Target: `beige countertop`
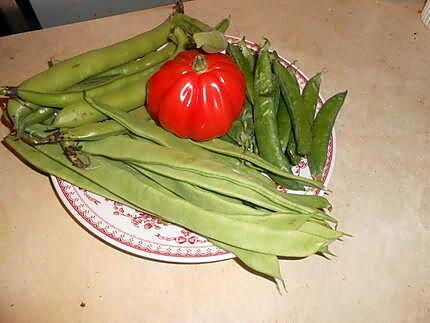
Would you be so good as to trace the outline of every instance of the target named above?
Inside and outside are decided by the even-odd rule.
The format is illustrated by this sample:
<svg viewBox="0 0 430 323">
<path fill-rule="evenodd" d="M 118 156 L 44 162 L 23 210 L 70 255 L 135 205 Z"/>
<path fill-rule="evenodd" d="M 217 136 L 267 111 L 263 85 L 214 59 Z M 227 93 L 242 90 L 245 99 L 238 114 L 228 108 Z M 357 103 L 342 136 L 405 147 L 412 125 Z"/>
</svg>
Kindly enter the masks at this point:
<svg viewBox="0 0 430 323">
<path fill-rule="evenodd" d="M 309 76 L 323 69 L 322 94 L 326 97 L 345 89 L 350 90 L 344 109 L 336 123 L 337 145 L 336 165 L 330 186 L 332 190 L 333 213 L 340 221 L 341 229 L 354 235 L 332 245 L 337 257 L 329 261 L 317 256 L 298 261 L 282 261 L 281 268 L 287 284 L 288 294 L 280 295 L 272 282 L 247 272 L 233 260 L 201 265 L 182 265 L 157 262 L 126 254 L 95 238 L 74 221 L 58 200 L 49 180 L 19 161 L 4 145 L 0 145 L 0 322 L 300 322 L 430 322 L 430 170 L 430 33 L 419 20 L 419 11 L 424 1 L 390 0 L 371 1 L 297 0 L 264 2 L 252 0 L 186 1 L 186 12 L 213 24 L 230 14 L 232 23 L 228 33 L 258 41 L 265 35 L 280 54 L 292 60 Z M 61 59 L 126 38 L 158 24 L 170 11 L 169 6 L 60 27 L 0 38 L 0 84 L 14 85 L 44 68 L 51 55 Z M 0 124 L 0 137 L 7 136 L 9 129 Z"/>
</svg>

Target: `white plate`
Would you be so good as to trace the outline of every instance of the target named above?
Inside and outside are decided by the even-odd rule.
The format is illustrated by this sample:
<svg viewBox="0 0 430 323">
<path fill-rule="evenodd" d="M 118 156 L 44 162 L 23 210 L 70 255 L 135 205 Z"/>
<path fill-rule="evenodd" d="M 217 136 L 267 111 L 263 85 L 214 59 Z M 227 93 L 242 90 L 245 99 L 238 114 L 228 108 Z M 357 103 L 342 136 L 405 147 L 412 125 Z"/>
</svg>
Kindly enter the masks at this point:
<svg viewBox="0 0 430 323">
<path fill-rule="evenodd" d="M 216 247 L 204 238 L 190 231 L 176 225 L 165 223 L 155 216 L 136 210 L 82 189 L 51 175 L 53 186 L 64 206 L 78 222 L 90 232 L 105 242 L 131 254 L 161 261 L 180 263 L 203 263 L 212 262 L 234 258 L 234 255 Z M 333 130 L 329 145 L 327 163 L 323 175 L 323 181 L 327 186 L 334 168 L 335 156 L 335 134 Z M 302 159 L 298 165 L 293 168 L 294 174 L 306 177 L 311 177 L 306 159 Z M 302 88 L 308 79 L 300 70 L 296 68 L 296 75 Z M 259 47 L 254 43 L 248 42 L 249 47 L 255 50 Z M 320 95 L 318 109 L 322 106 L 323 100 Z M 309 194 L 321 194 L 318 189 Z M 238 40 L 236 37 L 228 36 L 229 40 Z M 284 59 L 286 64 L 291 63 Z"/>
</svg>

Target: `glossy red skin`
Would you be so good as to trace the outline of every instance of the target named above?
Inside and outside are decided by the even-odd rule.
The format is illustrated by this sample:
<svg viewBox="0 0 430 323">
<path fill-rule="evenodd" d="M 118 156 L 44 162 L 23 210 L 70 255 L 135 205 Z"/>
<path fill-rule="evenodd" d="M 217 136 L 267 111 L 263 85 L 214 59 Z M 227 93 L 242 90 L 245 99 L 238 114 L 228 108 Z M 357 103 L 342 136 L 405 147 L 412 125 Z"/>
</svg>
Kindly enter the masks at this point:
<svg viewBox="0 0 430 323">
<path fill-rule="evenodd" d="M 210 54 L 203 54 L 197 51 L 186 51 L 179 54 L 175 59 L 168 62 L 156 73 L 150 79 L 148 85 L 147 107 L 150 114 L 164 128 L 183 138 L 189 138 L 200 141 L 207 140 L 224 135 L 230 128 L 233 122 L 240 114 L 244 106 L 245 94 L 245 82 L 243 74 L 230 57 L 222 53 Z M 196 55 L 203 55 L 207 63 L 207 68 L 201 72 L 194 71 L 192 65 Z"/>
</svg>

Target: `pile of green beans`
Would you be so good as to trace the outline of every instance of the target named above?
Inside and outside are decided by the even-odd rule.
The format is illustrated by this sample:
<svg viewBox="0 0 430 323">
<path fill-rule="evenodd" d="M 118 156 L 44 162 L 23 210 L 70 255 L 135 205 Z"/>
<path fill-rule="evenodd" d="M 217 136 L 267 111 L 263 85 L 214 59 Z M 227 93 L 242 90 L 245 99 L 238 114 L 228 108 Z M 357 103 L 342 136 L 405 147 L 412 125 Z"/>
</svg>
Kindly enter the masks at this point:
<svg viewBox="0 0 430 323">
<path fill-rule="evenodd" d="M 224 19 L 214 27 L 182 13 L 175 13 L 154 29 L 111 46 L 91 51 L 62 61 L 52 60 L 49 68 L 16 86 L 0 88 L 1 93 L 10 97 L 6 113 L 12 124 L 12 133 L 4 139 L 6 144 L 27 162 L 43 173 L 54 175 L 89 191 L 158 216 L 165 221 L 182 226 L 205 237 L 215 245 L 236 255 L 245 266 L 278 282 L 282 281 L 278 257 L 306 257 L 316 253 L 330 255 L 329 245 L 344 235 L 337 227 L 337 221 L 329 213 L 331 204 L 324 196 L 296 195 L 279 191 L 276 182 L 295 189 L 307 187 L 323 188 L 320 181 L 296 176 L 291 173 L 291 163 L 286 154 L 292 138 L 304 130 L 295 130 L 296 118 L 289 107 L 301 92 L 288 99 L 283 84 L 286 70 L 277 71 L 280 67 L 273 53 L 265 45 L 257 55 L 246 47 L 243 40 L 237 44 L 228 45 L 227 52 L 232 56 L 244 73 L 246 80 L 246 103 L 242 114 L 225 138 L 201 142 L 179 138 L 163 129 L 151 119 L 145 108 L 147 81 L 164 63 L 185 49 L 198 47 L 209 52 L 222 51 L 227 45 L 223 33 L 228 27 L 230 19 Z M 330 116 L 339 111 L 339 98 L 330 99 L 325 113 L 319 113 L 314 121 L 308 104 L 318 96 L 319 80 L 317 76 L 314 86 L 305 87 L 303 105 L 310 111 L 300 119 L 313 124 L 316 129 L 305 142 L 294 140 L 299 155 L 305 149 L 316 170 L 320 162 L 321 148 L 316 141 L 328 141 L 329 137 L 321 128 L 334 120 Z"/>
<path fill-rule="evenodd" d="M 264 159 L 280 169 L 290 173 L 293 165 L 297 165 L 302 157 L 307 158 L 312 177 L 321 182 L 327 160 L 327 152 L 330 138 L 335 120 L 344 102 L 347 92 L 341 92 L 328 99 L 317 113 L 317 107 L 319 96 L 321 77 L 320 72 L 308 80 L 302 91 L 293 66 L 285 64 L 277 55 L 275 51 L 270 50 L 268 40 L 263 44 L 257 53 L 247 47 L 245 39 L 228 44 L 227 52 L 235 61 L 244 74 L 246 81 L 246 88 L 247 102 L 241 116 L 223 139 L 228 142 L 235 143 L 244 149 L 258 154 Z M 305 186 L 289 179 L 282 178 L 272 173 L 271 178 L 291 190 L 305 190 Z"/>
</svg>

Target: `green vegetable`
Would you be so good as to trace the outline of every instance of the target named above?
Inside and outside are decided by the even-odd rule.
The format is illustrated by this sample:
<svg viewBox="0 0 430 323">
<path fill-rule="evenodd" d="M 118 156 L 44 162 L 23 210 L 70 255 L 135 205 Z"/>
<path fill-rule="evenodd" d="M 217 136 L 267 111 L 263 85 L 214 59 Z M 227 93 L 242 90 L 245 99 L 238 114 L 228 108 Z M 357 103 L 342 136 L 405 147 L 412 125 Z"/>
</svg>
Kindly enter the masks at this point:
<svg viewBox="0 0 430 323">
<path fill-rule="evenodd" d="M 146 76 L 128 85 L 127 87 L 106 93 L 97 97 L 100 102 L 104 102 L 121 111 L 130 111 L 145 104 L 146 94 L 146 85 L 149 78 L 160 67 L 157 65 L 143 72 Z M 82 99 L 62 109 L 58 114 L 52 125 L 53 128 L 58 128 L 75 127 L 94 122 L 106 120 L 106 117 L 92 108 L 84 99 Z"/>
<path fill-rule="evenodd" d="M 321 80 L 321 75 L 322 74 L 318 73 L 308 80 L 303 90 L 302 96 L 304 102 L 303 106 L 306 111 L 307 116 L 309 124 L 313 124 L 314 119 L 316 111 L 316 107 L 318 102 L 318 98 Z"/>
<path fill-rule="evenodd" d="M 230 17 L 229 17 L 221 20 L 214 28 L 214 29 L 219 31 L 223 33 L 229 28 L 230 22 Z"/>
<path fill-rule="evenodd" d="M 297 80 L 291 68 L 287 68 L 281 64 L 279 61 L 274 62 L 274 70 L 279 79 L 283 97 L 286 101 L 289 110 L 297 146 L 297 152 L 301 155 L 305 155 L 309 153 L 311 146 L 312 137 L 311 132 L 311 124 L 309 123 L 309 119 L 304 108 L 304 104 L 303 99 L 300 93 L 300 88 Z"/>
<path fill-rule="evenodd" d="M 9 99 L 6 111 L 7 111 L 7 114 L 13 125 L 14 130 L 20 129 L 21 128 L 22 120 L 33 111 L 31 108 L 23 104 L 19 101 L 14 99 Z"/>
<path fill-rule="evenodd" d="M 228 44 L 222 32 L 215 30 L 199 32 L 193 34 L 193 39 L 197 48 L 201 48 L 203 50 L 208 53 L 216 53 L 221 52 L 226 49 Z"/>
<path fill-rule="evenodd" d="M 52 107 L 66 107 L 80 100 L 82 101 L 84 93 L 83 91 L 74 91 L 39 92 L 18 88 L 10 88 L 9 92 L 15 92 L 18 97 L 24 100 L 38 105 Z M 145 69 L 134 73 L 134 74 L 117 77 L 98 86 L 90 88 L 85 91 L 85 95 L 92 97 L 97 97 L 116 90 L 121 90 L 132 84 L 141 80 L 148 80 L 148 69 L 152 70 L 150 64 L 147 70 Z M 159 66 L 158 64 L 154 66 Z"/>
<path fill-rule="evenodd" d="M 56 113 L 56 109 L 48 107 L 42 107 L 30 113 L 23 118 L 22 122 L 17 130 L 18 134 L 20 137 L 27 127 L 35 124 L 40 123 L 46 120 L 52 116 Z"/>
<path fill-rule="evenodd" d="M 100 77 L 116 75 L 125 75 L 134 73 L 139 71 L 144 70 L 152 66 L 162 63 L 171 58 L 172 58 L 185 49 L 188 43 L 188 38 L 184 31 L 180 27 L 175 27 L 173 33 L 170 37 L 172 41 L 170 41 L 155 51 L 149 53 L 143 57 L 125 64 L 119 66 L 108 70 L 102 73 L 97 75 L 98 79 Z"/>
<path fill-rule="evenodd" d="M 229 43 L 227 47 L 227 54 L 231 56 L 242 72 L 245 78 L 246 84 L 246 95 L 249 101 L 253 106 L 254 102 L 254 75 L 252 70 L 247 61 L 243 55 L 239 47 L 230 43 Z"/>
<path fill-rule="evenodd" d="M 161 48 L 156 51 L 151 52 L 139 59 L 119 66 L 108 70 L 96 76 L 98 77 L 113 76 L 120 75 L 125 75 L 132 74 L 136 72 L 144 70 L 150 67 L 163 62 L 170 58 L 175 52 L 177 47 L 174 43 L 170 42 L 165 44 Z"/>
<path fill-rule="evenodd" d="M 283 171 L 291 173 L 291 166 L 283 153 L 280 143 L 276 117 L 278 108 L 276 104 L 277 100 L 276 97 L 279 87 L 273 76 L 272 71 L 271 55 L 266 46 L 263 46 L 259 53 L 256 65 L 255 78 L 254 84 L 255 88 L 254 123 L 256 141 L 258 147 L 259 155 L 264 159 Z M 303 186 L 291 180 L 286 180 L 282 177 L 275 176 L 271 177 L 277 182 L 291 189 L 303 189 Z"/>
<path fill-rule="evenodd" d="M 246 43 L 245 38 L 243 38 L 237 43 L 237 47 L 238 45 L 240 49 L 244 58 L 245 58 L 248 63 L 249 67 L 252 72 L 254 72 L 255 69 L 256 57 L 257 56 L 255 52 L 246 45 Z"/>
<path fill-rule="evenodd" d="M 280 144 L 282 153 L 285 153 L 288 143 L 290 139 L 292 127 L 290 118 L 287 106 L 286 105 L 284 98 L 281 98 L 279 106 L 277 113 L 277 123 L 279 139 Z"/>
<path fill-rule="evenodd" d="M 333 96 L 326 101 L 317 115 L 314 121 L 312 129 L 312 146 L 311 151 L 308 157 L 309 166 L 313 177 L 320 180 L 323 173 L 326 162 L 329 140 L 336 118 L 342 106 L 348 92 L 344 91 Z"/>
<path fill-rule="evenodd" d="M 158 48 L 166 42 L 172 28 L 171 17 L 155 28 L 142 34 L 107 47 L 90 51 L 60 62 L 57 64 L 23 82 L 19 87 L 24 89 L 43 92 L 46 91 L 63 90 L 83 80 L 92 76 L 103 72 L 111 68 L 128 62 L 144 55 Z"/>
</svg>

